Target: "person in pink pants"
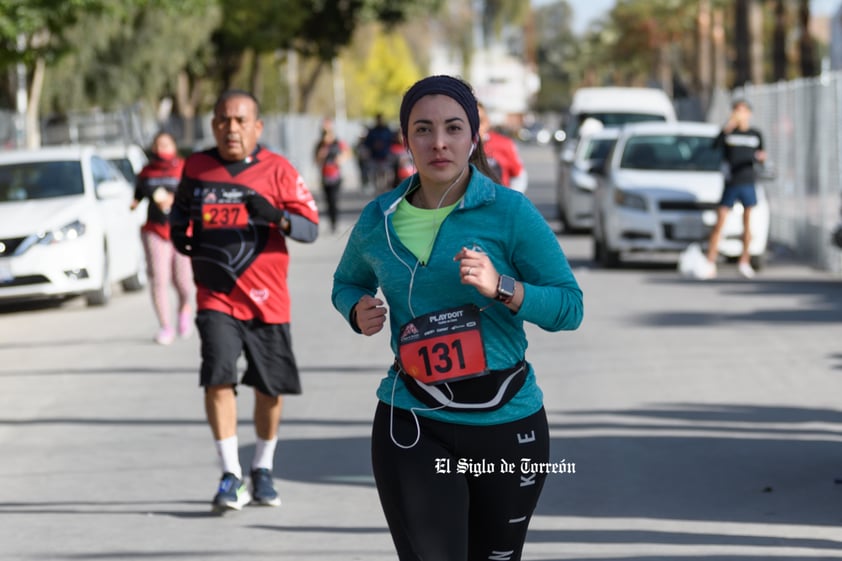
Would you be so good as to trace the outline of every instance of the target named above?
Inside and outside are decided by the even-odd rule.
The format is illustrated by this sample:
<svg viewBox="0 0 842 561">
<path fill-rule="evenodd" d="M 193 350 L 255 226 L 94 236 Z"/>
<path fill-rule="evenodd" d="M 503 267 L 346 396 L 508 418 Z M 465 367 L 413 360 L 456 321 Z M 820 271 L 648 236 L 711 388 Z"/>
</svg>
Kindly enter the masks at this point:
<svg viewBox="0 0 842 561">
<path fill-rule="evenodd" d="M 138 175 L 132 209 L 136 208 L 144 198 L 149 199 L 147 219 L 141 228 L 141 235 L 146 256 L 152 300 L 159 325 L 159 329 L 154 339 L 158 344 L 169 345 L 178 336 L 186 339 L 192 331 L 192 311 L 193 279 L 190 258 L 176 251 L 170 239 L 169 215 L 185 161 L 178 156 L 175 139 L 169 133 L 160 132 L 154 138 L 150 148 L 151 160 Z M 170 285 L 175 287 L 178 298 L 178 313 L 175 327 L 171 319 L 170 294 Z"/>
</svg>

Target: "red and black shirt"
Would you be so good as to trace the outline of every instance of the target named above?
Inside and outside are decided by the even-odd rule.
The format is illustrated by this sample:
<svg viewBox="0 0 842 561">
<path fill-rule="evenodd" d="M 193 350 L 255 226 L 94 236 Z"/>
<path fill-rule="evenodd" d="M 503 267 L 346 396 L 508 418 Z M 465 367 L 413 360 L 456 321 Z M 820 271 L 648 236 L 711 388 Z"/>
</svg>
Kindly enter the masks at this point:
<svg viewBox="0 0 842 561">
<path fill-rule="evenodd" d="M 193 154 L 187 159 L 175 203 L 178 216 L 189 216 L 189 224 L 173 224 L 173 228 L 192 229 L 193 251 L 191 258 L 197 290 L 197 308 L 222 312 L 242 320 L 257 318 L 267 323 L 288 323 L 290 319 L 290 300 L 287 283 L 289 256 L 284 236 L 275 225 L 268 225 L 251 220 L 245 207 L 245 199 L 254 192 L 265 197 L 273 206 L 318 224 L 318 214 L 316 204 L 301 175 L 285 158 L 259 146 L 251 156 L 242 161 L 232 162 L 222 159 L 216 148 Z"/>
<path fill-rule="evenodd" d="M 523 170 L 523 165 L 513 141 L 509 138 L 503 135 L 493 131 L 489 131 L 487 138 L 483 138 L 483 148 L 485 152 L 487 160 L 490 166 L 498 175 L 499 184 L 510 188 L 511 179 L 520 175 Z"/>
<path fill-rule="evenodd" d="M 136 180 L 134 199 L 139 202 L 145 198 L 149 199 L 146 221 L 142 227 L 142 231 L 153 232 L 165 240 L 170 240 L 169 213 L 169 208 L 159 203 L 159 190 L 163 190 L 171 194 L 175 193 L 179 183 L 184 165 L 184 160 L 177 157 L 166 159 L 154 156 L 151 160 L 139 173 Z"/>
</svg>

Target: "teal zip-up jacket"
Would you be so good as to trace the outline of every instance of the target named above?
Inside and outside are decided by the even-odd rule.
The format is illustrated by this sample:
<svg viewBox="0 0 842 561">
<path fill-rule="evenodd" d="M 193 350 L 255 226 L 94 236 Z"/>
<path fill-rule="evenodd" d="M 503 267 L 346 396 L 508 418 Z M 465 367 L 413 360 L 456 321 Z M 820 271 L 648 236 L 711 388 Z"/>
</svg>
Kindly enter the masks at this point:
<svg viewBox="0 0 842 561">
<path fill-rule="evenodd" d="M 379 288 L 387 304 L 392 350 L 396 355 L 399 328 L 414 317 L 453 307 L 472 303 L 484 309 L 481 315 L 483 338 L 488 368 L 494 370 L 510 368 L 525 358 L 527 344 L 523 322 L 530 322 L 548 331 L 575 330 L 583 319 L 583 295 L 554 233 L 536 208 L 523 194 L 496 184 L 471 165 L 471 178 L 463 198 L 441 224 L 428 262 L 423 264 L 402 244 L 392 224 L 391 216 L 412 185 L 417 185 L 418 178 L 414 176 L 367 204 L 354 227 L 335 273 L 332 294 L 333 305 L 349 322 L 352 308 L 364 294 L 375 296 Z M 392 367 L 381 383 L 376 395 L 382 402 L 442 421 L 476 425 L 498 424 L 524 418 L 540 410 L 544 398 L 530 364 L 526 381 L 516 396 L 497 410 L 484 412 L 431 410 L 411 395 Z M 522 306 L 517 313 L 511 312 L 503 303 L 484 297 L 473 287 L 460 284 L 459 263 L 452 259 L 462 247 L 480 249 L 488 255 L 498 273 L 511 276 L 522 283 L 524 293 Z"/>
</svg>

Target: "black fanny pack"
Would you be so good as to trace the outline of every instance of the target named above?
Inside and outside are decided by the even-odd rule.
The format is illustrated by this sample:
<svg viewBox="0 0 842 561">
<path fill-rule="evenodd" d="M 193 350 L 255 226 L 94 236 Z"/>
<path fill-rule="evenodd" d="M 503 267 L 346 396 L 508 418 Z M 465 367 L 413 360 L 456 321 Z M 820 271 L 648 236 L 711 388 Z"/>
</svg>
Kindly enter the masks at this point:
<svg viewBox="0 0 842 561">
<path fill-rule="evenodd" d="M 433 385 L 423 383 L 410 376 L 401 367 L 397 359 L 392 367 L 400 377 L 411 394 L 428 407 L 448 411 L 466 411 L 483 412 L 497 410 L 512 399 L 524 385 L 529 368 L 525 360 L 520 361 L 512 368 L 500 370 L 491 370 L 485 374 L 467 379 Z"/>
</svg>

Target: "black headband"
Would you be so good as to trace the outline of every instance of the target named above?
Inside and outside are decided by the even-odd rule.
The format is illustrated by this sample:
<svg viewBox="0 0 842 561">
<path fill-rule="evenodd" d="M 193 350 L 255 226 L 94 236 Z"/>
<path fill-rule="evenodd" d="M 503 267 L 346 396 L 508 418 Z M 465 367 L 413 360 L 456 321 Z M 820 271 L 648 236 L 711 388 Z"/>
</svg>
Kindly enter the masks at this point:
<svg viewBox="0 0 842 561">
<path fill-rule="evenodd" d="M 437 75 L 424 78 L 414 84 L 404 95 L 400 109 L 400 126 L 405 138 L 407 137 L 409 115 L 414 105 L 424 96 L 438 94 L 445 95 L 457 101 L 466 112 L 472 137 L 477 137 L 479 126 L 479 118 L 477 101 L 469 85 L 460 79 L 444 75 Z"/>
</svg>

